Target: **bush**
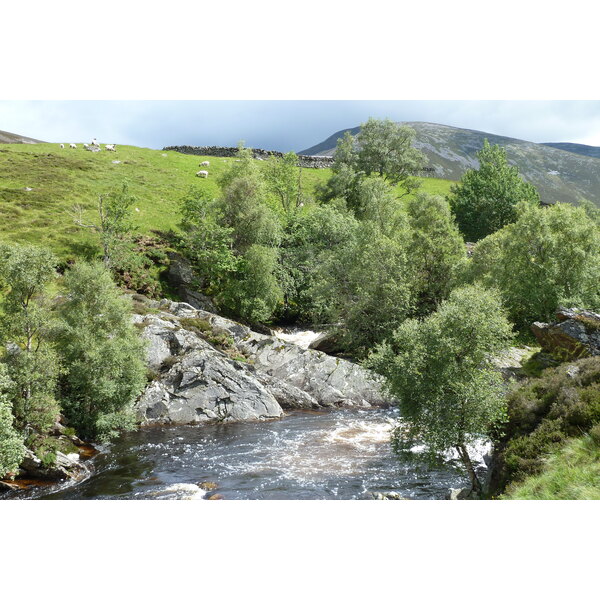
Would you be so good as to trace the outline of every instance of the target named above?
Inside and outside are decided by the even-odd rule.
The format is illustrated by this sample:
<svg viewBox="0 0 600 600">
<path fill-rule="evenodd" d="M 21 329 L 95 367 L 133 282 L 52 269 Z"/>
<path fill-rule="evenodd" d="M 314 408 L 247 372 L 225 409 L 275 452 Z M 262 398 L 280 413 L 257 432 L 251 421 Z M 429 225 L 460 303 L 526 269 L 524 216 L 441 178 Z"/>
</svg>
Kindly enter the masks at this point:
<svg viewBox="0 0 600 600">
<path fill-rule="evenodd" d="M 530 476 L 539 474 L 544 470 L 547 457 L 558 450 L 568 440 L 596 430 L 600 423 L 600 357 L 592 357 L 544 371 L 540 378 L 523 383 L 508 394 L 508 421 L 497 441 L 498 468 L 495 475 L 497 492 L 510 483 L 521 481 Z"/>
</svg>

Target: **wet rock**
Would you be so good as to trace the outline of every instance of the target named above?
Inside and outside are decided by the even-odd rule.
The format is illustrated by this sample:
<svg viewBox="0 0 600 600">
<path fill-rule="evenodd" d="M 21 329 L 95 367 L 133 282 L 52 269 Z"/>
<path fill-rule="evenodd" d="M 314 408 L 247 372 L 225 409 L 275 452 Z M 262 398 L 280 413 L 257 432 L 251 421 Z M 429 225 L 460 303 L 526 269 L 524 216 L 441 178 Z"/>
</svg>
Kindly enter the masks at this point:
<svg viewBox="0 0 600 600">
<path fill-rule="evenodd" d="M 365 495 L 365 499 L 374 500 L 408 500 L 403 497 L 400 493 L 391 491 L 393 492 L 367 492 Z"/>
<path fill-rule="evenodd" d="M 476 495 L 471 488 L 450 488 L 446 496 L 446 500 L 457 500 L 476 499 Z"/>
<path fill-rule="evenodd" d="M 325 353 L 334 355 L 344 353 L 344 348 L 335 332 L 328 331 L 320 333 L 310 344 L 307 348 L 314 350 L 320 351 Z"/>
<path fill-rule="evenodd" d="M 552 324 L 537 322 L 532 324 L 531 329 L 543 349 L 560 360 L 566 361 L 591 356 L 600 355 L 600 314 L 578 308 L 560 308 L 557 312 L 557 322 Z"/>
<path fill-rule="evenodd" d="M 207 482 L 202 482 L 198 484 L 199 488 L 206 491 L 212 491 L 218 488 L 218 484 L 214 482 L 206 481 Z"/>
<path fill-rule="evenodd" d="M 213 494 L 211 495 L 210 495 L 205 499 L 210 500 L 222 500 L 225 498 L 220 494 Z"/>
<path fill-rule="evenodd" d="M 12 491 L 15 491 L 19 489 L 19 486 L 14 483 L 8 481 L 4 481 L 0 480 L 0 493 Z"/>
<path fill-rule="evenodd" d="M 74 453 L 66 455 L 61 452 L 56 452 L 56 459 L 53 465 L 44 465 L 40 459 L 30 450 L 27 450 L 24 458 L 20 466 L 21 470 L 29 477 L 37 479 L 48 480 L 61 480 L 70 479 L 81 480 L 90 474 L 90 467 L 82 462 L 78 454 Z"/>
</svg>

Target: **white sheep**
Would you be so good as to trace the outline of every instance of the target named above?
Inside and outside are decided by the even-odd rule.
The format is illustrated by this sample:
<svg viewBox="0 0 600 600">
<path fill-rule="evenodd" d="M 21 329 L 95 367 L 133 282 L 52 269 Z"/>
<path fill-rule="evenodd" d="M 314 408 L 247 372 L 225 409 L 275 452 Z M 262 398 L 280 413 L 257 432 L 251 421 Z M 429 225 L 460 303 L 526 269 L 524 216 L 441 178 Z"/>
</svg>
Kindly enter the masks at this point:
<svg viewBox="0 0 600 600">
<path fill-rule="evenodd" d="M 200 167 L 206 167 L 210 166 L 210 162 L 208 161 L 204 161 L 199 164 Z"/>
<path fill-rule="evenodd" d="M 63 143 L 61 143 L 59 147 L 62 149 L 66 148 L 65 147 Z"/>
<path fill-rule="evenodd" d="M 77 147 L 77 145 L 73 143 L 70 143 L 70 148 L 72 149 L 76 149 Z"/>
<path fill-rule="evenodd" d="M 99 146 L 99 144 L 96 139 L 97 138 L 93 138 L 92 142 L 91 140 L 91 145 L 94 146 Z"/>
<path fill-rule="evenodd" d="M 106 144 L 105 147 L 106 150 L 109 151 L 115 151 L 115 148 L 116 144 Z"/>
<path fill-rule="evenodd" d="M 208 177 L 208 171 L 204 170 L 201 170 L 196 173 L 196 175 L 197 177 L 206 178 Z"/>
<path fill-rule="evenodd" d="M 90 146 L 86 143 L 83 143 L 83 147 L 84 149 L 88 149 L 89 147 Z"/>
</svg>

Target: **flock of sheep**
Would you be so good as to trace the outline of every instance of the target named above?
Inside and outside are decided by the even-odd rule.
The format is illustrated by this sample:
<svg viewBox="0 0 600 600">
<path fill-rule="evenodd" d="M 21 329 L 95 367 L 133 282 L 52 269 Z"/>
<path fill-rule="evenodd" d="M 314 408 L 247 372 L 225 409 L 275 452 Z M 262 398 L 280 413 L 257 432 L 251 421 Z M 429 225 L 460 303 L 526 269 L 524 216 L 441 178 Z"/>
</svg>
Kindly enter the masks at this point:
<svg viewBox="0 0 600 600">
<path fill-rule="evenodd" d="M 90 144 L 83 143 L 83 148 L 87 150 L 94 149 L 100 150 L 100 145 L 94 137 Z M 105 144 L 105 149 L 108 151 L 116 151 L 116 144 Z M 69 143 L 69 148 L 73 149 L 77 149 L 77 145 L 73 143 Z M 58 146 L 62 149 L 65 149 L 65 144 L 62 143 Z"/>
</svg>

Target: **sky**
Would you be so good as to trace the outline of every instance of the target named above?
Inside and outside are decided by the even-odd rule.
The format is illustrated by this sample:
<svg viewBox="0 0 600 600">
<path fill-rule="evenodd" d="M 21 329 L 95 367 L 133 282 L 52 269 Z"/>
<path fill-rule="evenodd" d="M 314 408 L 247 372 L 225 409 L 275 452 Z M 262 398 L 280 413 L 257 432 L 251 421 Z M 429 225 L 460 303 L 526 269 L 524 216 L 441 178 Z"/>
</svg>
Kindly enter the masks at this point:
<svg viewBox="0 0 600 600">
<path fill-rule="evenodd" d="M 235 146 L 241 139 L 250 147 L 296 152 L 320 142 L 338 130 L 356 126 L 370 117 L 387 118 L 397 121 L 425 121 L 478 130 L 535 142 L 574 142 L 600 146 L 600 101 L 445 101 L 441 100 L 419 101 L 292 100 L 274 101 L 253 100 L 207 101 L 184 100 L 180 101 L 96 101 L 0 101 L 0 129 L 49 142 L 84 142 L 96 137 L 101 142 L 133 145 L 158 149 L 170 145 L 212 145 Z"/>
</svg>

